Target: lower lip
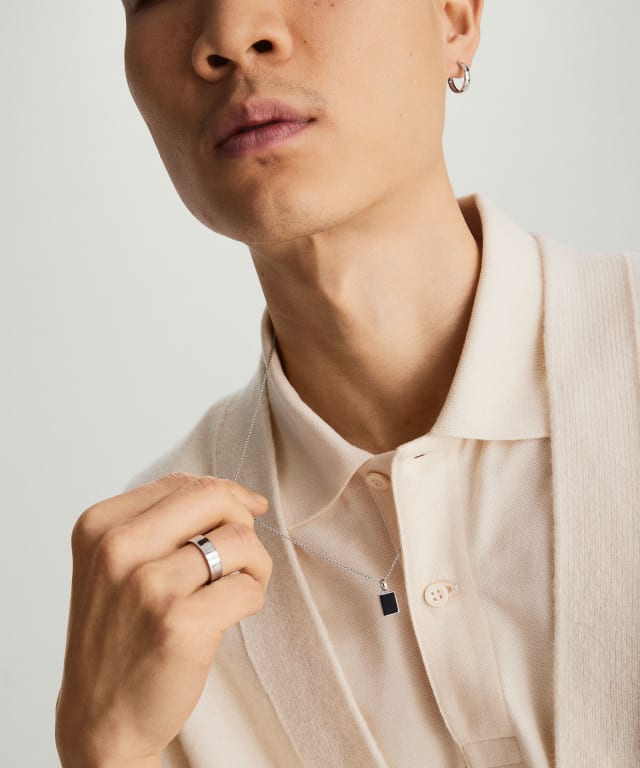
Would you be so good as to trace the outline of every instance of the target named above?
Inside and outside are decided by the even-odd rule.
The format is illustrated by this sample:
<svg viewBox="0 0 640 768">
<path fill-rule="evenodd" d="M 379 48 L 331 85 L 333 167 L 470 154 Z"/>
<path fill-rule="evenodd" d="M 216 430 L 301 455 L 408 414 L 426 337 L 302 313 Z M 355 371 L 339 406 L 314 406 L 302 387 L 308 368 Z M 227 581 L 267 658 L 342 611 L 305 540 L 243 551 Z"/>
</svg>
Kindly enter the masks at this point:
<svg viewBox="0 0 640 768">
<path fill-rule="evenodd" d="M 249 155 L 257 151 L 269 148 L 283 143 L 306 128 L 313 120 L 306 121 L 285 121 L 259 127 L 246 132 L 235 134 L 218 147 L 218 151 L 227 157 L 241 157 Z"/>
</svg>

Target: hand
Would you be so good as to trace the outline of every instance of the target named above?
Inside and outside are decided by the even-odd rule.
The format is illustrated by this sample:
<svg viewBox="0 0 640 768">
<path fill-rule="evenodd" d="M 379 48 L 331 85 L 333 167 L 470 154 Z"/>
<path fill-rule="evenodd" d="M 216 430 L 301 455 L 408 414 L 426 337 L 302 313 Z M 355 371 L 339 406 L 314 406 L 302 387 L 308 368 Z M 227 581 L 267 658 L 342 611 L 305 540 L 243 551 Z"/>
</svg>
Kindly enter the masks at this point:
<svg viewBox="0 0 640 768">
<path fill-rule="evenodd" d="M 159 754 L 178 733 L 200 697 L 216 651 L 227 628 L 262 608 L 272 569 L 272 559 L 254 531 L 254 516 L 265 513 L 268 501 L 233 481 L 177 472 L 98 503 L 81 513 L 71 535 L 73 565 L 70 607 L 63 675 L 56 708 L 56 743 L 63 766 L 136 766 L 159 765 Z M 204 532 L 219 552 L 224 571 L 222 577 L 206 586 L 210 573 L 204 556 L 187 540 Z"/>
</svg>

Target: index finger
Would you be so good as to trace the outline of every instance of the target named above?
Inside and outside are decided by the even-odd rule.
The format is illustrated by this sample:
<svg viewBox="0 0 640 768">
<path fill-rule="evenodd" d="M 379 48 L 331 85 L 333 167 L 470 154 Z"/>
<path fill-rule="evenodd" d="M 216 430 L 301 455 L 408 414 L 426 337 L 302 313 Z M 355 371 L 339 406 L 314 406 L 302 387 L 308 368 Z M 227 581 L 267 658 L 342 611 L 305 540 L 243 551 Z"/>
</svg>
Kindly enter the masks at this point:
<svg viewBox="0 0 640 768">
<path fill-rule="evenodd" d="M 78 521 L 86 537 L 93 539 L 104 534 L 109 529 L 125 523 L 129 520 L 145 512 L 155 505 L 195 479 L 199 475 L 183 472 L 173 472 L 111 497 L 92 505 L 83 513 Z M 267 499 L 263 496 L 247 489 L 231 479 L 225 481 L 233 493 L 245 507 L 254 514 L 261 514 L 267 509 Z"/>
<path fill-rule="evenodd" d="M 148 509 L 194 479 L 195 475 L 182 472 L 173 472 L 95 503 L 85 510 L 76 523 L 76 528 L 82 528 L 85 535 L 91 538 L 102 534 L 114 526 L 122 524 Z"/>
</svg>

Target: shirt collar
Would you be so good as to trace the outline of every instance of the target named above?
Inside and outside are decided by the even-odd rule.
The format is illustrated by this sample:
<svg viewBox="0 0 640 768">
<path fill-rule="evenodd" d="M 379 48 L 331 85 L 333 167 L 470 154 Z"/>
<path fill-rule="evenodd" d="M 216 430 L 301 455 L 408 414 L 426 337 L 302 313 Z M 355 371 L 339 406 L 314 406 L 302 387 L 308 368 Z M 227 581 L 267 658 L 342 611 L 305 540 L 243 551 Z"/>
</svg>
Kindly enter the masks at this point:
<svg viewBox="0 0 640 768">
<path fill-rule="evenodd" d="M 393 453 L 409 456 L 431 437 L 488 440 L 515 440 L 548 437 L 550 433 L 543 346 L 542 262 L 535 237 L 516 224 L 485 196 L 477 193 L 458 199 L 459 205 L 475 207 L 482 227 L 482 255 L 480 273 L 468 328 L 460 358 L 445 402 L 430 432 L 397 447 Z M 348 442 L 323 420 L 301 399 L 284 374 L 278 354 L 274 348 L 266 394 L 272 416 L 279 480 L 283 499 L 289 500 L 284 513 L 289 529 L 302 524 L 319 514 L 341 494 L 353 475 L 373 454 Z M 261 342 L 265 363 L 271 350 L 274 329 L 266 306 L 261 323 Z"/>
</svg>

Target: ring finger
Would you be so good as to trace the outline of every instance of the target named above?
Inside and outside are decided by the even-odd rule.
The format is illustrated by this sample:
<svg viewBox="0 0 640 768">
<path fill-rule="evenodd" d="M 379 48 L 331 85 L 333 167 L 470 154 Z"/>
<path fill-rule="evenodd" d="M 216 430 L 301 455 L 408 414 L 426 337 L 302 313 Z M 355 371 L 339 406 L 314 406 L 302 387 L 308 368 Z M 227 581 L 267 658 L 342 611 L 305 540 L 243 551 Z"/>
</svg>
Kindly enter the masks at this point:
<svg viewBox="0 0 640 768">
<path fill-rule="evenodd" d="M 244 571 L 260 582 L 266 591 L 272 565 L 271 558 L 255 532 L 248 524 L 236 522 L 228 522 L 203 535 L 209 539 L 218 552 L 223 569 L 221 578 L 237 571 Z M 206 585 L 210 578 L 210 571 L 206 559 L 197 546 L 186 543 L 170 554 L 148 563 L 141 567 L 153 569 L 166 587 L 166 591 L 176 595 L 187 596 Z"/>
</svg>

